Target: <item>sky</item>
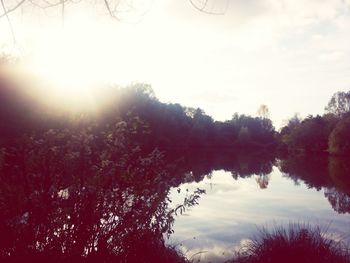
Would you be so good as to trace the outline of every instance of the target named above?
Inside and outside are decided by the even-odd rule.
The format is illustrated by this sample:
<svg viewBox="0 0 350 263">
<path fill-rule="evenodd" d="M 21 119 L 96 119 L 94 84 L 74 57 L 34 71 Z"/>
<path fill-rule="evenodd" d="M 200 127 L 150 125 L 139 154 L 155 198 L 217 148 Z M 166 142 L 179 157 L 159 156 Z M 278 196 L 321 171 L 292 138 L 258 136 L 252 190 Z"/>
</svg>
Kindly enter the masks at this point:
<svg viewBox="0 0 350 263">
<path fill-rule="evenodd" d="M 11 50 L 27 57 L 39 71 L 62 80 L 76 78 L 75 84 L 84 81 L 100 80 L 124 84 L 136 81 L 150 83 L 161 102 L 179 103 L 185 106 L 199 107 L 217 120 L 231 119 L 234 112 L 256 115 L 260 104 L 266 104 L 276 128 L 298 112 L 303 118 L 309 114 L 323 114 L 325 107 L 334 92 L 350 90 L 350 0 L 209 0 L 206 10 L 216 14 L 206 14 L 193 8 L 188 0 L 133 0 L 133 11 L 125 12 L 125 6 L 120 6 L 117 19 L 110 18 L 101 1 L 89 0 L 74 4 L 66 4 L 64 27 L 63 29 L 59 8 L 41 10 L 27 3 L 10 15 L 16 38 L 14 45 L 6 18 L 0 18 L 0 49 Z M 9 6 L 14 2 L 7 0 Z"/>
</svg>

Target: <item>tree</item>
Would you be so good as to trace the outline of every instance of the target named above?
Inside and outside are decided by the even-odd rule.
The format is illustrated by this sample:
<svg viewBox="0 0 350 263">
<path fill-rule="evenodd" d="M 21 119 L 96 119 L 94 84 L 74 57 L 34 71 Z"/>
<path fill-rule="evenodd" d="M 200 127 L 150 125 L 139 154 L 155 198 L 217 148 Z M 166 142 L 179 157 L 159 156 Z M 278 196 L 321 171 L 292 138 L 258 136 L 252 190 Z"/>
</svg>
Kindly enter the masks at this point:
<svg viewBox="0 0 350 263">
<path fill-rule="evenodd" d="M 350 117 L 342 119 L 342 120 L 337 124 L 335 128 L 332 132 L 329 137 L 328 144 L 328 149 L 331 154 L 341 155 L 350 154 Z"/>
<path fill-rule="evenodd" d="M 318 153 L 323 152 L 327 150 L 327 143 L 330 132 L 327 128 L 327 124 L 324 119 L 320 116 L 312 117 L 314 116 L 310 116 L 305 119 L 298 125 L 294 128 L 293 128 L 284 140 L 287 144 L 289 150 L 294 151 L 301 151 L 307 153 L 317 152 Z"/>
<path fill-rule="evenodd" d="M 334 94 L 328 103 L 328 104 L 325 108 L 325 109 L 328 113 L 332 113 L 338 116 L 342 116 L 347 113 L 350 112 L 350 91 L 346 92 L 338 92 Z"/>
<path fill-rule="evenodd" d="M 345 193 L 342 192 L 337 190 L 336 188 L 326 188 L 324 194 L 332 206 L 332 207 L 336 212 L 341 214 L 350 213 L 350 196 Z"/>
<path fill-rule="evenodd" d="M 269 110 L 267 106 L 267 105 L 262 104 L 258 109 L 257 113 L 258 113 L 259 116 L 263 119 L 265 119 L 269 117 Z"/>
<path fill-rule="evenodd" d="M 285 126 L 281 128 L 279 135 L 280 135 L 280 142 L 284 143 L 285 145 L 288 143 L 290 134 L 294 129 L 295 128 L 299 126 L 301 122 L 301 118 L 299 117 L 298 113 L 295 113 L 293 117 L 287 121 Z"/>
<path fill-rule="evenodd" d="M 239 143 L 247 143 L 251 138 L 250 133 L 248 127 L 241 127 L 239 131 L 239 132 L 237 140 Z"/>
</svg>

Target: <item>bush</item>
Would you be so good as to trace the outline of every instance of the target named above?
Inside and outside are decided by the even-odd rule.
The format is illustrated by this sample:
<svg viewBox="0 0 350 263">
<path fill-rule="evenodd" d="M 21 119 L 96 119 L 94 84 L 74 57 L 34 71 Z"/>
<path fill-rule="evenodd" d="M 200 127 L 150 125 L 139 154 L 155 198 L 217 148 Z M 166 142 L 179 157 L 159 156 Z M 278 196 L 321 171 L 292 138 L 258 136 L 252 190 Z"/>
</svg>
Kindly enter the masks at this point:
<svg viewBox="0 0 350 263">
<path fill-rule="evenodd" d="M 231 262 L 253 263 L 258 262 L 293 262 L 297 263 L 306 262 L 320 262 L 335 263 L 350 262 L 348 250 L 342 243 L 326 237 L 323 231 L 320 227 L 311 227 L 307 225 L 299 224 L 291 224 L 286 228 L 279 226 L 270 231 L 265 228 L 261 229 L 259 235 L 246 244 Z"/>
</svg>

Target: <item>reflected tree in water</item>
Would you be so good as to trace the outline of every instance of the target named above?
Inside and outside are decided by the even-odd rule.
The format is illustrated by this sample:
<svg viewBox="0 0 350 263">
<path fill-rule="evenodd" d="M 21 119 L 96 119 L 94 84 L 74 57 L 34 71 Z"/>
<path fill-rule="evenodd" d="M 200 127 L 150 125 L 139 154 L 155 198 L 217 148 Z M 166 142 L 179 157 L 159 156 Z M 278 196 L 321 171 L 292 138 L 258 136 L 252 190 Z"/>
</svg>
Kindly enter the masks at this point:
<svg viewBox="0 0 350 263">
<path fill-rule="evenodd" d="M 345 193 L 342 192 L 335 188 L 326 188 L 324 194 L 325 196 L 328 200 L 332 206 L 335 211 L 342 214 L 345 213 L 350 213 L 350 196 Z"/>
<path fill-rule="evenodd" d="M 315 188 L 318 190 L 324 189 L 324 194 L 335 211 L 339 213 L 349 213 L 350 211 L 350 165 L 348 158 L 324 157 L 317 157 L 295 156 L 287 159 L 279 161 L 278 164 L 279 169 L 285 174 L 285 176 L 291 179 L 296 183 L 304 182 L 306 184 L 311 188 Z"/>
<path fill-rule="evenodd" d="M 270 178 L 270 175 L 260 175 L 256 177 L 256 181 L 260 188 L 261 189 L 266 189 L 268 186 Z"/>
<path fill-rule="evenodd" d="M 330 157 L 328 167 L 329 175 L 333 182 L 334 183 L 334 187 L 325 190 L 325 195 L 329 201 L 332 205 L 333 209 L 339 213 L 350 213 L 350 163 L 348 158 L 342 158 Z"/>
</svg>

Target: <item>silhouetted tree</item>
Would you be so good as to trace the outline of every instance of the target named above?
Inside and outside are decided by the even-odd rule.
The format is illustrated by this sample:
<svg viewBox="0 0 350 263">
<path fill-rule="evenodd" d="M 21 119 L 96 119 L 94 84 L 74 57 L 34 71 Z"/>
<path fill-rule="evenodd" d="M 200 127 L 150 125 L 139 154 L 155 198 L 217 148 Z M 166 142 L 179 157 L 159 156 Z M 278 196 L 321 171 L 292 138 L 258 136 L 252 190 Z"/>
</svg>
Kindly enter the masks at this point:
<svg viewBox="0 0 350 263">
<path fill-rule="evenodd" d="M 340 120 L 332 132 L 329 137 L 328 144 L 328 149 L 331 154 L 344 155 L 349 155 L 350 153 L 350 116 Z"/>
<path fill-rule="evenodd" d="M 333 209 L 338 213 L 344 214 L 345 213 L 350 213 L 350 196 L 340 191 L 335 188 L 327 188 L 329 189 L 325 189 L 325 193 L 324 194 L 332 206 Z"/>
<path fill-rule="evenodd" d="M 350 112 L 350 91 L 348 92 L 338 92 L 333 95 L 325 109 L 327 112 L 332 113 L 338 116 L 342 116 L 342 115 L 347 113 Z"/>
<path fill-rule="evenodd" d="M 350 92 L 338 92 L 333 95 L 326 108 L 327 113 L 322 116 L 317 115 L 316 117 L 309 116 L 302 121 L 296 116 L 291 119 L 285 127 L 283 127 L 277 137 L 279 141 L 279 145 L 278 149 L 287 149 L 291 153 L 323 153 L 328 152 L 332 154 L 344 155 L 350 153 L 350 129 L 349 125 L 350 113 Z"/>
<path fill-rule="evenodd" d="M 264 119 L 269 117 L 269 110 L 267 106 L 263 104 L 259 107 L 257 112 L 260 117 Z"/>
<path fill-rule="evenodd" d="M 238 134 L 237 141 L 238 143 L 243 144 L 247 143 L 250 139 L 251 141 L 251 136 L 248 128 L 243 126 L 244 127 L 241 127 Z"/>
</svg>

